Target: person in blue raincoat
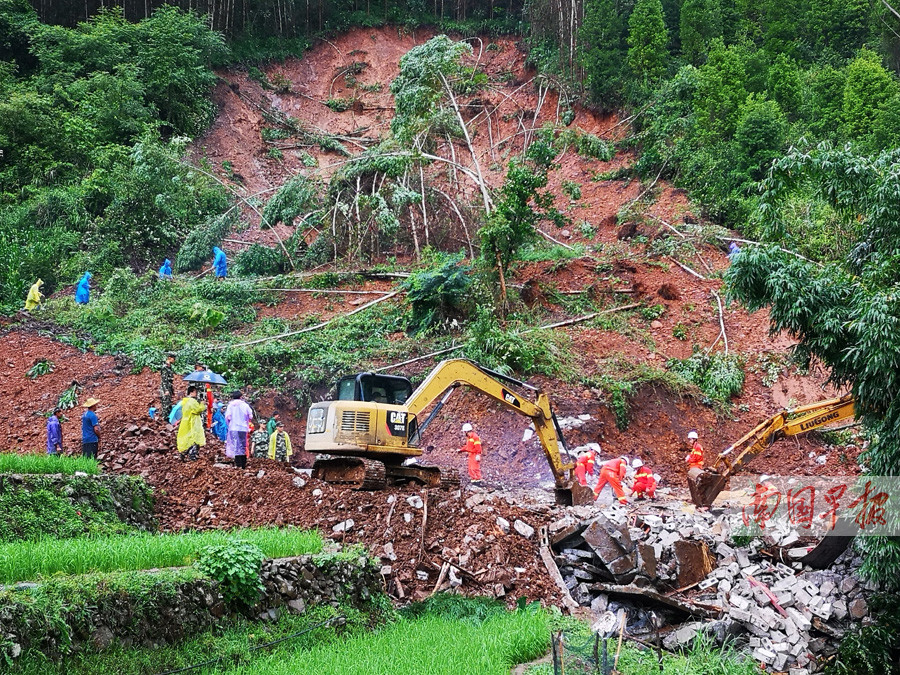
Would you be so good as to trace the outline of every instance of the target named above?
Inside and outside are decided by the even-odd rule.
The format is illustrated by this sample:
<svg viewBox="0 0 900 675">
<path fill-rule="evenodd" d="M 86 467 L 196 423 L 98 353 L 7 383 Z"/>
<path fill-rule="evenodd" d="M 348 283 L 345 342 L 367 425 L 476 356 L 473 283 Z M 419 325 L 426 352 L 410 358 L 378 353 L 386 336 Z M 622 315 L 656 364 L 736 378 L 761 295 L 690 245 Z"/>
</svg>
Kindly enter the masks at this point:
<svg viewBox="0 0 900 675">
<path fill-rule="evenodd" d="M 75 300 L 77 304 L 88 304 L 90 297 L 90 291 L 89 282 L 92 277 L 91 272 L 85 272 L 83 276 L 77 284 L 75 295 Z"/>
<path fill-rule="evenodd" d="M 179 403 L 173 407 L 169 415 L 168 419 L 168 423 L 176 427 L 181 420 L 181 403 L 179 400 Z"/>
<path fill-rule="evenodd" d="M 159 269 L 159 280 L 172 280 L 173 278 L 172 267 L 170 259 L 165 259 L 164 263 Z"/>
<path fill-rule="evenodd" d="M 213 247 L 213 252 L 214 256 L 213 265 L 215 276 L 217 280 L 224 279 L 227 275 L 227 260 L 225 252 L 218 247 Z"/>
<path fill-rule="evenodd" d="M 226 440 L 228 428 L 226 419 L 222 411 L 222 403 L 217 401 L 215 405 L 215 411 L 213 417 L 212 431 L 220 441 L 225 441 Z"/>
</svg>

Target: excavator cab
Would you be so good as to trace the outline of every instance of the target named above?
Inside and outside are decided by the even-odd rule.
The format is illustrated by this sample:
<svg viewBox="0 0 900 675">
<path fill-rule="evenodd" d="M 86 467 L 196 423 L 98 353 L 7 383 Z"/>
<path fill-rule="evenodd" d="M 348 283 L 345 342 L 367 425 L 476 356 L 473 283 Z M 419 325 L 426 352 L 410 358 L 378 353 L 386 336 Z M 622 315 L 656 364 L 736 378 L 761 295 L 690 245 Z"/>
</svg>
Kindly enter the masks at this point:
<svg viewBox="0 0 900 675">
<path fill-rule="evenodd" d="M 337 400 L 348 401 L 368 401 L 402 406 L 411 395 L 413 390 L 410 380 L 404 377 L 375 374 L 366 372 L 342 378 L 337 385 Z"/>
</svg>

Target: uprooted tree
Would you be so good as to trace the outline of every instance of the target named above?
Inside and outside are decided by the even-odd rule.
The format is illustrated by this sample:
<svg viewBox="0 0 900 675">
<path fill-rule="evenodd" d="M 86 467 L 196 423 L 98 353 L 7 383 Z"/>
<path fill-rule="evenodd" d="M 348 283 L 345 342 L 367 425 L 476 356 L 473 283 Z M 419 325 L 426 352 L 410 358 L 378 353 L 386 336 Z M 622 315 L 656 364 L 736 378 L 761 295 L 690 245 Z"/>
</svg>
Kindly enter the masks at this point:
<svg viewBox="0 0 900 675">
<path fill-rule="evenodd" d="M 816 357 L 830 370 L 830 382 L 840 387 L 850 386 L 856 398 L 857 418 L 871 434 L 871 443 L 863 458 L 869 474 L 887 476 L 900 474 L 900 150 L 891 150 L 869 158 L 824 144 L 808 152 L 795 150 L 776 162 L 768 178 L 762 184 L 762 198 L 756 214 L 759 228 L 773 240 L 783 241 L 786 208 L 796 199 L 821 200 L 829 206 L 831 222 L 849 242 L 845 256 L 822 265 L 775 246 L 751 246 L 739 252 L 726 276 L 731 295 L 745 303 L 752 310 L 769 307 L 772 331 L 785 331 L 798 339 L 797 354 L 807 361 Z M 858 544 L 865 554 L 863 573 L 892 590 L 900 590 L 900 543 L 896 538 L 865 537 Z"/>
</svg>

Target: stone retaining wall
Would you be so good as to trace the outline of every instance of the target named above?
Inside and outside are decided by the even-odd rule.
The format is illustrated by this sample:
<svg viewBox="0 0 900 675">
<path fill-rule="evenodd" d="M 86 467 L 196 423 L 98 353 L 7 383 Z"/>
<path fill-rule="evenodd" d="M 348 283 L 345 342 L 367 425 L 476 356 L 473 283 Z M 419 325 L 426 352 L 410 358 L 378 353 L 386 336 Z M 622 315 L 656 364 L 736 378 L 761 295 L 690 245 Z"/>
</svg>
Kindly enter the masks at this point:
<svg viewBox="0 0 900 675">
<path fill-rule="evenodd" d="M 0 593 L 0 663 L 5 655 L 15 659 L 27 649 L 36 649 L 52 659 L 82 651 L 103 650 L 114 644 L 151 647 L 180 641 L 220 621 L 226 620 L 238 609 L 226 605 L 215 581 L 203 577 L 193 568 L 174 569 L 72 577 L 35 584 L 19 584 Z M 335 606 L 344 603 L 362 609 L 373 596 L 381 591 L 381 579 L 372 560 L 365 555 L 338 553 L 263 561 L 260 577 L 265 590 L 252 612 L 263 620 L 276 620 L 282 610 L 300 614 L 310 607 L 326 603 Z M 47 606 L 59 611 L 47 612 Z"/>
<path fill-rule="evenodd" d="M 152 531 L 156 526 L 153 510 L 152 488 L 140 477 L 127 475 L 0 474 L 0 493 L 12 490 L 33 492 L 45 490 L 66 498 L 76 507 L 85 506 L 99 512 L 106 512 L 115 516 L 125 524 Z"/>
</svg>

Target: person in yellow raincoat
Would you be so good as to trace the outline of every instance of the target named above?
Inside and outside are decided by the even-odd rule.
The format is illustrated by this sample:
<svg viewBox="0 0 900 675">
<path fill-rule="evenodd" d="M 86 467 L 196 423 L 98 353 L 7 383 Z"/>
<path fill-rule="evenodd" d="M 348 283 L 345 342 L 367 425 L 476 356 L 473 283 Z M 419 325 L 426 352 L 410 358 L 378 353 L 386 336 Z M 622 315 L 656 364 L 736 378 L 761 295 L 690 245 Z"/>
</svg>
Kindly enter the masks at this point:
<svg viewBox="0 0 900 675">
<path fill-rule="evenodd" d="M 31 311 L 42 305 L 43 296 L 39 289 L 43 285 L 43 281 L 41 279 L 37 279 L 37 281 L 30 287 L 25 304 L 25 310 Z"/>
<path fill-rule="evenodd" d="M 282 421 L 276 421 L 275 426 L 275 430 L 270 437 L 269 442 L 269 458 L 284 462 L 290 462 L 290 458 L 292 454 L 292 448 L 289 436 L 284 430 Z"/>
<path fill-rule="evenodd" d="M 178 429 L 177 438 L 177 449 L 182 459 L 186 458 L 191 461 L 197 460 L 199 456 L 199 448 L 205 446 L 204 417 L 206 410 L 206 405 L 197 399 L 198 388 L 192 384 L 188 388 L 186 397 L 182 399 L 181 404 L 182 419 Z"/>
</svg>

